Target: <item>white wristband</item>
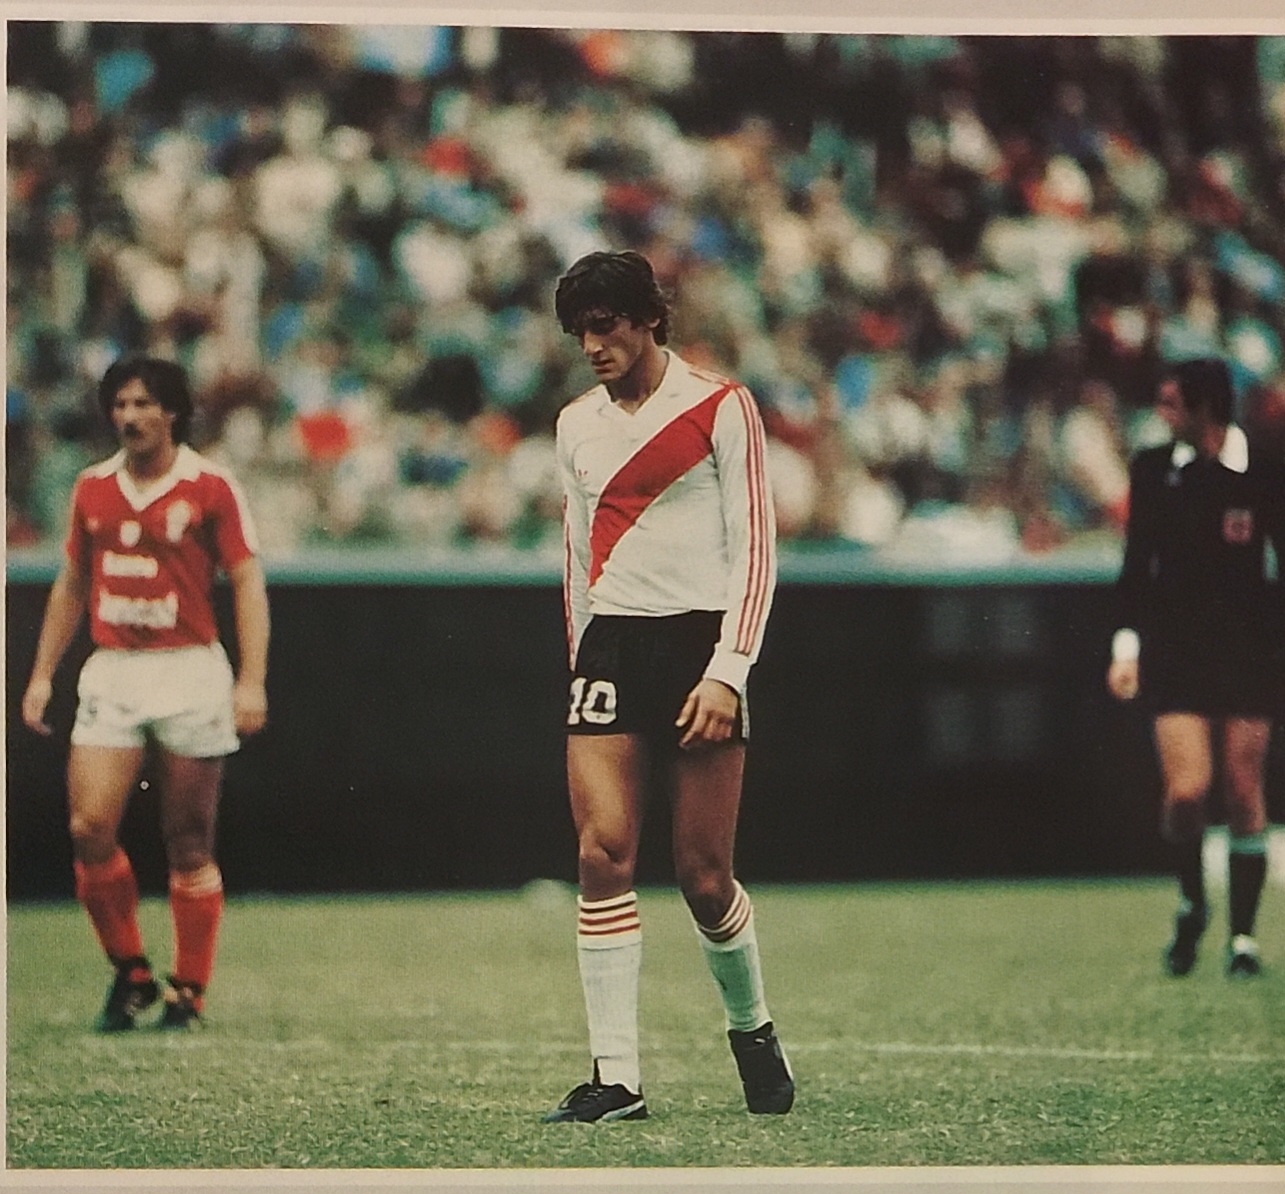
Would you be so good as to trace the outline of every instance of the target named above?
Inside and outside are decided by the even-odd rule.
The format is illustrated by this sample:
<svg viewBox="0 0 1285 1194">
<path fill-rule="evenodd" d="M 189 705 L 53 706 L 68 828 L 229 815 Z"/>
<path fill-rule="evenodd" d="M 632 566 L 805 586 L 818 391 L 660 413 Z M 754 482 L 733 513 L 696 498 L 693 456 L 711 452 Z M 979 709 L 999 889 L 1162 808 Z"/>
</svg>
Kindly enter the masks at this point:
<svg viewBox="0 0 1285 1194">
<path fill-rule="evenodd" d="M 1111 652 L 1113 661 L 1118 662 L 1132 662 L 1138 660 L 1140 653 L 1140 638 L 1135 630 L 1127 628 L 1120 628 L 1113 636 Z"/>
</svg>

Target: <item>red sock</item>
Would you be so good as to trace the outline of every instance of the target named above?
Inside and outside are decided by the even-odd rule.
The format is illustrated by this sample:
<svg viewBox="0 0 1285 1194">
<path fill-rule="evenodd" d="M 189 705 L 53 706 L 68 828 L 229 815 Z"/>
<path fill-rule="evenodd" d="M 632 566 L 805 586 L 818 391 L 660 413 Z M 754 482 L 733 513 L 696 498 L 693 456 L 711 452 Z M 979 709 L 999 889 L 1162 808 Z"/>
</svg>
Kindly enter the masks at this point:
<svg viewBox="0 0 1285 1194">
<path fill-rule="evenodd" d="M 219 925 L 224 904 L 222 878 L 218 866 L 212 862 L 190 872 L 175 872 L 170 875 L 170 904 L 174 929 L 174 978 L 182 983 L 195 986 L 200 994 L 208 985 L 213 967 Z"/>
<path fill-rule="evenodd" d="M 86 864 L 75 860 L 73 864 L 77 897 L 84 906 L 102 948 L 115 965 L 144 955 L 144 949 L 137 916 L 139 898 L 136 879 L 127 855 L 119 847 L 106 862 Z"/>
</svg>

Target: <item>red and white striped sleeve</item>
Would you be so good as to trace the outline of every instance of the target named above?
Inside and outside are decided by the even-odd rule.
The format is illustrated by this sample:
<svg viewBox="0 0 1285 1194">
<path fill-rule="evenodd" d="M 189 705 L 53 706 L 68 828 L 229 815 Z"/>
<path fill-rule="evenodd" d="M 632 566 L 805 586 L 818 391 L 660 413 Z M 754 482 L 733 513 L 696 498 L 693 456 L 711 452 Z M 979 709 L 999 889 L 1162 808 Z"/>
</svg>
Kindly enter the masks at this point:
<svg viewBox="0 0 1285 1194">
<path fill-rule="evenodd" d="M 721 681 L 743 694 L 750 669 L 758 657 L 775 589 L 777 570 L 775 520 L 765 456 L 765 433 L 757 405 L 747 388 L 738 385 L 720 405 L 712 436 L 727 538 L 728 566 L 727 610 L 723 619 L 720 636 L 704 676 Z"/>
</svg>

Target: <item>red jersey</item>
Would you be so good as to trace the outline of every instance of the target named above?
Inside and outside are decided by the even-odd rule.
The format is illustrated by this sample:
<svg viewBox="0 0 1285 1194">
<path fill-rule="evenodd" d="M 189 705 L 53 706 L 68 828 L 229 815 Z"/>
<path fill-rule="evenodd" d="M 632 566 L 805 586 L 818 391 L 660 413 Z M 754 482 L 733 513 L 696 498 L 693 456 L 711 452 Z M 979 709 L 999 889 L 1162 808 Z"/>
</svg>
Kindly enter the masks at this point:
<svg viewBox="0 0 1285 1194">
<path fill-rule="evenodd" d="M 125 452 L 81 472 L 74 489 L 66 553 L 91 579 L 89 602 L 91 638 L 98 647 L 128 649 L 165 649 L 208 644 L 218 637 L 211 595 L 216 569 L 230 570 L 257 551 L 257 539 L 243 495 L 231 476 L 182 444 L 172 468 L 164 477 L 141 489 L 125 470 Z"/>
</svg>

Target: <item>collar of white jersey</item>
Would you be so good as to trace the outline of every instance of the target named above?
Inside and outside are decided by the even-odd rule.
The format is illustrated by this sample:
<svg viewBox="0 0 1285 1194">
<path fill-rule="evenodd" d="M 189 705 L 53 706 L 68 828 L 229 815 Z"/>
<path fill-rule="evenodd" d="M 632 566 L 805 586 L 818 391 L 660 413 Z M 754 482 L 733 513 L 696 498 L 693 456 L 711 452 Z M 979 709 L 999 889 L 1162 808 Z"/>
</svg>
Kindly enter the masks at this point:
<svg viewBox="0 0 1285 1194">
<path fill-rule="evenodd" d="M 659 382 L 643 403 L 631 414 L 625 414 L 611 395 L 605 383 L 601 384 L 604 404 L 601 409 L 605 412 L 610 411 L 618 412 L 628 418 L 633 418 L 655 398 L 664 396 L 675 377 L 674 366 L 681 359 L 667 347 L 663 347 L 662 351 L 665 357 L 665 367 Z"/>
<path fill-rule="evenodd" d="M 1223 445 L 1219 453 L 1218 460 L 1223 466 L 1234 472 L 1243 473 L 1247 471 L 1249 462 L 1248 441 L 1244 432 L 1237 424 L 1228 424 Z M 1178 469 L 1191 463 L 1197 456 L 1196 449 L 1185 442 L 1176 442 L 1171 453 L 1171 464 Z"/>
<path fill-rule="evenodd" d="M 196 452 L 187 443 L 178 444 L 175 459 L 170 469 L 162 476 L 144 486 L 140 487 L 126 469 L 126 453 L 123 448 L 95 469 L 95 474 L 101 477 L 116 476 L 121 492 L 135 510 L 141 510 L 168 492 L 181 481 L 198 479 L 201 471 L 201 462 Z"/>
</svg>

